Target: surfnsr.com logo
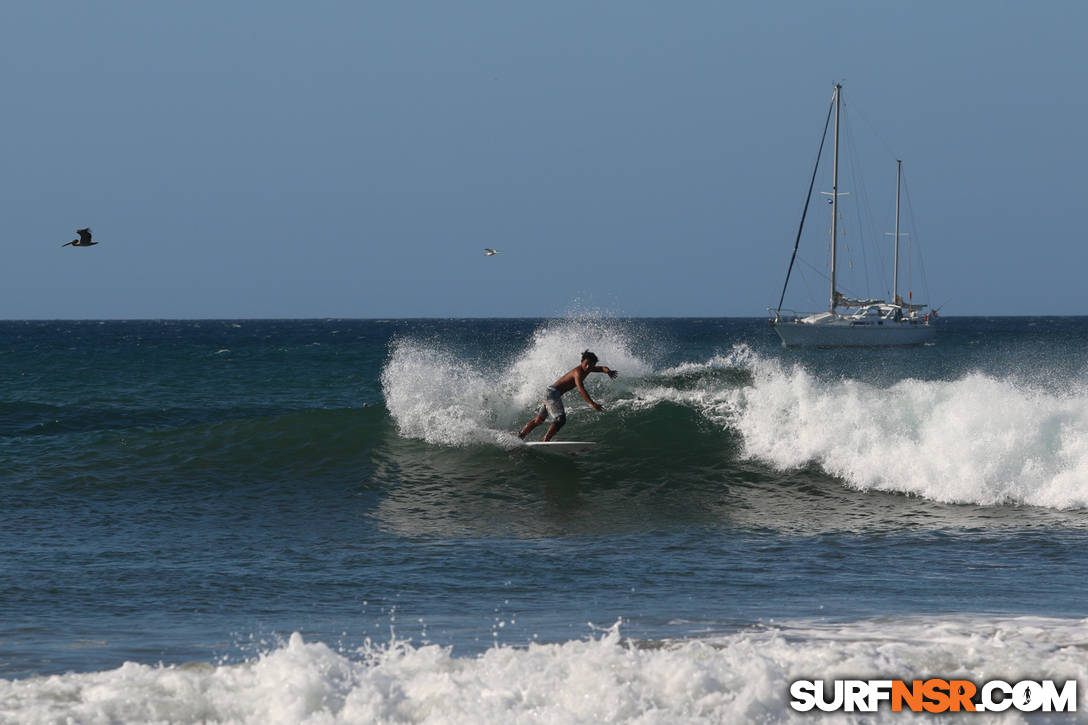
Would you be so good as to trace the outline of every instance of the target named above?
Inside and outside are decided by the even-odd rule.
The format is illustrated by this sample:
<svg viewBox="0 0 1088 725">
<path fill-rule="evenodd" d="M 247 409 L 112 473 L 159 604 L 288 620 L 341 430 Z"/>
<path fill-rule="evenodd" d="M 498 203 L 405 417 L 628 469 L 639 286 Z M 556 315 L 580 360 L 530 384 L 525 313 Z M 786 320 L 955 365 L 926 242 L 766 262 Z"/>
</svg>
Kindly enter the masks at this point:
<svg viewBox="0 0 1088 725">
<path fill-rule="evenodd" d="M 1075 712 L 1077 708 L 1077 680 L 1066 681 L 1060 686 L 1053 680 L 1009 682 L 993 679 L 980 686 L 968 680 L 930 678 L 926 680 L 834 680 L 829 688 L 823 680 L 797 680 L 790 685 L 791 707 L 797 711 L 806 712 L 815 709 L 826 712 L 876 712 L 884 705 L 894 712 L 902 711 L 935 713 L 954 712 L 1001 712 L 1012 709 L 1022 712 Z"/>
</svg>

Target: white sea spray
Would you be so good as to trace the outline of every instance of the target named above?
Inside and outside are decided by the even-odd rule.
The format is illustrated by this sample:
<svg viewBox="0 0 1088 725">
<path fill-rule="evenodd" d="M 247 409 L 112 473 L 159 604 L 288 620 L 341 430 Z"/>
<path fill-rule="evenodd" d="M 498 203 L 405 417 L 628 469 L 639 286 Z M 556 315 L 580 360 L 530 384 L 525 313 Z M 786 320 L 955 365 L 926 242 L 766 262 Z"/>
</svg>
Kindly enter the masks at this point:
<svg viewBox="0 0 1088 725">
<path fill-rule="evenodd" d="M 517 443 L 508 432 L 521 426 L 542 398 L 546 387 L 577 364 L 583 350 L 590 349 L 598 355 L 601 364 L 620 370 L 624 377 L 608 389 L 611 396 L 622 390 L 622 379 L 646 374 L 652 368 L 637 352 L 640 340 L 626 332 L 621 324 L 607 318 L 592 317 L 550 322 L 537 329 L 513 359 L 472 359 L 458 355 L 431 340 L 403 339 L 394 341 L 381 377 L 386 404 L 402 435 L 439 445 L 458 446 L 489 443 L 509 446 Z M 586 386 L 592 391 L 603 390 L 604 375 L 593 375 Z M 576 416 L 580 407 L 575 402 L 570 411 Z"/>
</svg>

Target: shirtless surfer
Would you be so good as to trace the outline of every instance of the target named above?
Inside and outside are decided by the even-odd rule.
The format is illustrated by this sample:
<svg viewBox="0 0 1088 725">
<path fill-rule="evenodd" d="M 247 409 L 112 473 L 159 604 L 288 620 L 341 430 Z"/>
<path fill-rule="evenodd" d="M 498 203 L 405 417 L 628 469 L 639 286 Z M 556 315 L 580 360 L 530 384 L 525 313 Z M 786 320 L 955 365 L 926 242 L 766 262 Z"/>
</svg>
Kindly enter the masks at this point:
<svg viewBox="0 0 1088 725">
<path fill-rule="evenodd" d="M 598 412 L 604 408 L 592 400 L 585 388 L 584 381 L 589 374 L 594 372 L 605 373 L 611 378 L 615 378 L 619 373 L 605 366 L 597 366 L 598 358 L 594 353 L 587 350 L 583 352 L 580 365 L 572 369 L 547 389 L 544 399 L 535 417 L 527 423 L 518 434 L 519 438 L 523 438 L 536 427 L 545 421 L 550 414 L 555 417 L 542 441 L 550 441 L 567 420 L 562 398 L 565 393 L 576 387 L 584 399 Z"/>
</svg>

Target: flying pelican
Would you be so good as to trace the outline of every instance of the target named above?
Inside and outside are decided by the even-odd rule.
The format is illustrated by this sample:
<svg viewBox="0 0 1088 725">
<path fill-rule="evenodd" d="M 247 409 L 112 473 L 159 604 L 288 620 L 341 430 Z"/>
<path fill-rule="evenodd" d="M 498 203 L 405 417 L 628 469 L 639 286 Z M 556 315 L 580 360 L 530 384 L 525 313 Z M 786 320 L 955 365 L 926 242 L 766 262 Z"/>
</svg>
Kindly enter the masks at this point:
<svg viewBox="0 0 1088 725">
<path fill-rule="evenodd" d="M 489 248 L 484 249 L 486 257 L 487 256 L 492 256 L 500 252 L 497 250 Z"/>
<path fill-rule="evenodd" d="M 62 247 L 71 245 L 74 246 L 91 246 L 99 243 L 92 241 L 92 233 L 90 228 L 77 229 L 78 238 L 62 245 Z"/>
</svg>

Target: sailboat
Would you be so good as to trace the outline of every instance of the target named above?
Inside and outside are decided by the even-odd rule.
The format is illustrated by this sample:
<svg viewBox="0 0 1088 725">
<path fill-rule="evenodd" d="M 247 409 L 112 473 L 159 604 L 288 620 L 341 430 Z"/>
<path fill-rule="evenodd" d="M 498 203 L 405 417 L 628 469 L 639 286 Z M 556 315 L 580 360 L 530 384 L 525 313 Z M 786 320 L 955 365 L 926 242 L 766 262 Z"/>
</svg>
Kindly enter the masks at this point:
<svg viewBox="0 0 1088 725">
<path fill-rule="evenodd" d="M 801 236 L 800 228 L 777 309 L 771 308 L 771 323 L 786 347 L 845 347 L 915 345 L 926 343 L 935 337 L 936 311 L 926 312 L 926 305 L 903 301 L 899 293 L 899 217 L 902 162 L 897 160 L 896 212 L 892 294 L 891 301 L 876 298 L 856 299 L 845 296 L 836 286 L 838 199 L 843 194 L 839 192 L 839 135 L 842 85 L 836 83 L 831 108 L 834 112 L 832 190 L 829 194 L 832 211 L 830 250 L 830 296 L 828 310 L 805 315 L 785 313 L 782 307 Z M 819 163 L 818 157 L 801 222 L 802 230 Z M 824 139 L 827 134 L 827 124 L 825 120 Z"/>
</svg>

